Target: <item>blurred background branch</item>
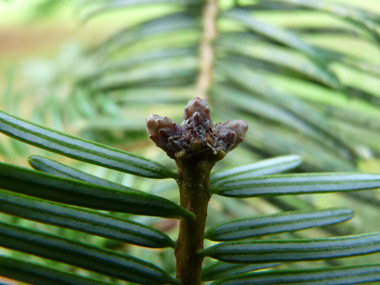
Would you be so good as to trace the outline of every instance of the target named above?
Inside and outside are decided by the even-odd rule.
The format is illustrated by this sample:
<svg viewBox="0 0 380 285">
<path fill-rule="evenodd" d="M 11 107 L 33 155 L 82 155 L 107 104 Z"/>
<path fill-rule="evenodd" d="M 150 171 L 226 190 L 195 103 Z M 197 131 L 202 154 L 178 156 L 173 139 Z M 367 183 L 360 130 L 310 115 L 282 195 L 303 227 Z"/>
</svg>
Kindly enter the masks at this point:
<svg viewBox="0 0 380 285">
<path fill-rule="evenodd" d="M 200 49 L 199 64 L 200 65 L 199 69 L 200 69 L 196 84 L 196 90 L 195 95 L 200 98 L 208 100 L 208 96 L 209 90 L 213 83 L 213 69 L 215 54 L 214 48 L 213 44 L 217 36 L 217 24 L 218 2 L 217 0 L 208 0 L 206 5 L 204 6 L 202 14 L 202 21 L 203 27 L 202 36 L 199 49 Z"/>
<path fill-rule="evenodd" d="M 148 140 L 145 129 L 145 117 L 154 113 L 167 115 L 179 122 L 186 102 L 196 96 L 208 96 L 212 106 L 214 120 L 246 119 L 250 129 L 244 144 L 225 159 L 218 167 L 243 164 L 278 155 L 299 154 L 305 161 L 297 171 L 360 171 L 371 173 L 380 173 L 380 66 L 379 45 L 380 7 L 377 0 L 304 1 L 278 0 L 256 1 L 252 0 L 160 1 L 103 0 L 97 1 L 59 0 L 0 1 L 0 108 L 15 115 L 49 127 L 118 147 L 159 161 L 173 168 L 172 162 Z M 288 210 L 342 206 L 355 209 L 360 215 L 354 220 L 336 227 L 295 233 L 291 236 L 326 236 L 333 232 L 337 234 L 361 233 L 379 228 L 380 203 L 379 191 L 342 194 L 317 195 L 261 199 L 229 200 L 218 196 L 210 205 L 209 223 L 213 224 L 228 218 Z M 174 183 L 166 181 L 149 181 L 60 157 L 60 161 L 101 177 L 176 200 L 178 195 Z M 27 155 L 47 153 L 0 135 L 0 160 L 25 165 Z M 152 255 L 145 249 L 106 242 L 98 237 L 96 242 L 129 251 L 161 266 L 169 271 L 174 270 L 171 254 L 163 250 L 159 255 Z M 84 240 L 92 237 L 2 215 L 2 219 L 63 233 Z M 138 217 L 148 224 L 172 231 L 178 225 L 153 218 Z M 364 263 L 377 262 L 378 256 L 367 256 Z M 338 261 L 347 264 L 354 262 L 348 259 Z"/>
</svg>

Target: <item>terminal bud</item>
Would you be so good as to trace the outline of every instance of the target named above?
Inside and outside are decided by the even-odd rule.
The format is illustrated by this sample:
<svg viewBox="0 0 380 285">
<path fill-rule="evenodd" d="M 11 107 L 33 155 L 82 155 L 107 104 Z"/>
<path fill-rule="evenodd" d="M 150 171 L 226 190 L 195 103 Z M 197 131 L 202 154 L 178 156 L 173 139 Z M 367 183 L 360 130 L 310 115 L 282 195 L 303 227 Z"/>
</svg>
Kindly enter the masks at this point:
<svg viewBox="0 0 380 285">
<path fill-rule="evenodd" d="M 196 98 L 188 102 L 184 113 L 182 123 L 178 125 L 168 118 L 157 115 L 151 115 L 146 119 L 147 127 L 147 131 L 150 137 L 157 146 L 161 148 L 172 158 L 178 160 L 186 159 L 190 157 L 194 157 L 216 161 L 221 159 L 230 151 L 236 147 L 243 141 L 248 128 L 247 122 L 240 120 L 228 120 L 223 123 L 218 122 L 215 126 L 210 117 L 210 109 L 207 101 L 199 98 Z"/>
</svg>

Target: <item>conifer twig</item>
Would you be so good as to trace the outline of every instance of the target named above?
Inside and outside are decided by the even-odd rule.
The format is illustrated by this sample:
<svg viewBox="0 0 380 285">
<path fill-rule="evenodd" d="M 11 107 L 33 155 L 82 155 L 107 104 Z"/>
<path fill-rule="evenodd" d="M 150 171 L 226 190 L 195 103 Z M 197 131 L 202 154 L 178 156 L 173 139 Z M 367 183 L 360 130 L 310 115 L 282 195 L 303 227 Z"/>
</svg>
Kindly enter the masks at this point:
<svg viewBox="0 0 380 285">
<path fill-rule="evenodd" d="M 218 0 L 207 0 L 207 1 L 203 9 L 202 19 L 203 25 L 203 29 L 201 41 L 200 45 L 199 58 L 199 67 L 200 71 L 199 75 L 197 79 L 196 88 L 196 97 L 209 100 L 208 96 L 208 92 L 213 82 L 213 66 L 214 62 L 215 54 L 213 43 L 217 35 L 217 24 L 218 4 Z"/>
</svg>

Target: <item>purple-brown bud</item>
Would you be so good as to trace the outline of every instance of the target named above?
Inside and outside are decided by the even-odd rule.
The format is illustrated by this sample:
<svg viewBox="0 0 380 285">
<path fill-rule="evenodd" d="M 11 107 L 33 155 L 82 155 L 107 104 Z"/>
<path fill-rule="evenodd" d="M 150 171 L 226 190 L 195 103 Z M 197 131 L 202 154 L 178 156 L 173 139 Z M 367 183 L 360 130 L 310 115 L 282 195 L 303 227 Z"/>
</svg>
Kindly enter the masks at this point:
<svg viewBox="0 0 380 285">
<path fill-rule="evenodd" d="M 207 101 L 199 98 L 196 98 L 188 102 L 183 117 L 182 123 L 178 125 L 166 117 L 161 117 L 157 115 L 151 115 L 146 120 L 148 134 L 158 147 L 162 148 L 172 159 L 182 159 L 199 153 L 202 157 L 211 156 L 215 160 L 220 160 L 230 151 L 236 147 L 242 142 L 248 129 L 248 125 L 245 121 L 241 120 L 228 121 L 214 125 L 211 119 L 209 107 Z"/>
<path fill-rule="evenodd" d="M 207 100 L 203 100 L 197 97 L 196 99 L 190 100 L 185 108 L 185 111 L 183 115 L 183 120 L 186 120 L 190 118 L 194 115 L 194 113 L 198 112 L 201 117 L 211 121 L 210 110 Z"/>
</svg>

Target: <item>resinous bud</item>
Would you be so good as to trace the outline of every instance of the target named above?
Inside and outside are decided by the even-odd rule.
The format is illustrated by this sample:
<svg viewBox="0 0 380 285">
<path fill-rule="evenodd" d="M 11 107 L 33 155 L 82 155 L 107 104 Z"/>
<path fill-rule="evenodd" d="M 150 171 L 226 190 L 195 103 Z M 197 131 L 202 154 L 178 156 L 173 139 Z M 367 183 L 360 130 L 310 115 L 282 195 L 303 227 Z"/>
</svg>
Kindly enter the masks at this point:
<svg viewBox="0 0 380 285">
<path fill-rule="evenodd" d="M 217 131 L 219 135 L 218 137 L 220 141 L 220 142 L 225 144 L 225 150 L 230 151 L 236 147 L 244 140 L 246 133 L 248 129 L 248 125 L 246 121 L 242 120 L 232 120 L 234 121 L 227 120 L 226 122 L 222 123 L 217 123 L 216 126 Z"/>
<path fill-rule="evenodd" d="M 183 119 L 186 120 L 190 118 L 194 115 L 194 113 L 198 112 L 200 116 L 211 121 L 210 110 L 207 100 L 201 99 L 197 97 L 196 99 L 190 100 L 185 108 L 185 111 L 183 115 Z"/>
<path fill-rule="evenodd" d="M 183 117 L 182 123 L 178 125 L 168 118 L 157 115 L 151 115 L 146 120 L 148 134 L 158 147 L 162 148 L 172 159 L 186 159 L 190 157 L 200 159 L 207 159 L 215 161 L 222 159 L 226 153 L 230 151 L 243 141 L 248 128 L 247 122 L 240 120 L 228 121 L 214 125 L 211 119 L 209 106 L 207 100 L 196 98 L 188 102 Z"/>
</svg>

